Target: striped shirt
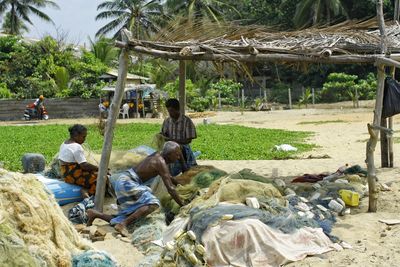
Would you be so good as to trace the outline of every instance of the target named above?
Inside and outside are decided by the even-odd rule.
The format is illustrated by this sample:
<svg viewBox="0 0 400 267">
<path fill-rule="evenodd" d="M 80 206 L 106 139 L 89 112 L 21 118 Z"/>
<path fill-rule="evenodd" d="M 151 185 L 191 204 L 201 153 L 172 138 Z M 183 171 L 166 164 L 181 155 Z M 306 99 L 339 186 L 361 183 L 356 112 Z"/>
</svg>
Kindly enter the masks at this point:
<svg viewBox="0 0 400 267">
<path fill-rule="evenodd" d="M 190 118 L 184 115 L 181 115 L 178 120 L 175 121 L 171 118 L 170 117 L 164 120 L 161 131 L 163 135 L 174 141 L 178 143 L 182 143 L 184 141 L 188 139 L 194 139 L 197 137 L 195 125 L 194 124 Z"/>
</svg>

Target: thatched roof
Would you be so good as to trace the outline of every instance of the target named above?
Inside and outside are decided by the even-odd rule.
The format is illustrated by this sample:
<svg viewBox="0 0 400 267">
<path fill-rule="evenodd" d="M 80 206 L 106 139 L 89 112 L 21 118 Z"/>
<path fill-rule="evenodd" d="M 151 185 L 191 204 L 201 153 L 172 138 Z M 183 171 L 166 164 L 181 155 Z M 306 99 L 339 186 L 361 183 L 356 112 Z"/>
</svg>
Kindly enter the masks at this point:
<svg viewBox="0 0 400 267">
<path fill-rule="evenodd" d="M 380 36 L 375 20 L 360 22 L 347 22 L 325 28 L 312 28 L 299 31 L 287 32 L 279 32 L 257 26 L 247 27 L 242 27 L 230 25 L 202 25 L 192 28 L 182 26 L 162 31 L 152 41 L 138 40 L 129 37 L 129 48 L 134 51 L 152 55 L 156 57 L 179 60 L 203 60 L 245 62 L 272 61 L 280 61 L 284 63 L 303 62 L 348 63 L 373 63 L 377 57 L 381 57 L 380 44 Z M 400 53 L 400 25 L 389 22 L 386 26 L 388 53 Z"/>
</svg>

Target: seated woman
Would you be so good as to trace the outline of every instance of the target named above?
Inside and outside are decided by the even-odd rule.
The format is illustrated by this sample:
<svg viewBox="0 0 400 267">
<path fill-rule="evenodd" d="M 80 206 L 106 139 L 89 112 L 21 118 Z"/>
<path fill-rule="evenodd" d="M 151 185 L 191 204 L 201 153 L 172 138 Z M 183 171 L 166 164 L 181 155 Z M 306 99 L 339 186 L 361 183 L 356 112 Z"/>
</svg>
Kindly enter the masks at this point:
<svg viewBox="0 0 400 267">
<path fill-rule="evenodd" d="M 87 137 L 87 129 L 84 125 L 76 124 L 69 128 L 70 138 L 61 144 L 58 158 L 60 162 L 61 170 L 61 175 L 66 183 L 75 184 L 83 187 L 81 192 L 83 197 L 85 198 L 95 194 L 98 167 L 87 162 L 82 145 Z"/>
</svg>

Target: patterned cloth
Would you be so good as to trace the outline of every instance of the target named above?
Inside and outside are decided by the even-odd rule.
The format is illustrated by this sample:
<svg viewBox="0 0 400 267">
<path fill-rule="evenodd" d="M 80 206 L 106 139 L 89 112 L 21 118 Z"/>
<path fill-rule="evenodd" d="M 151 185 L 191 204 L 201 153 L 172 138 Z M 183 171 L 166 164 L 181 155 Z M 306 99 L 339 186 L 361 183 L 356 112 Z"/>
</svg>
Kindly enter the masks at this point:
<svg viewBox="0 0 400 267">
<path fill-rule="evenodd" d="M 110 177 L 110 182 L 116 194 L 119 212 L 110 222 L 111 225 L 122 223 L 126 218 L 140 208 L 144 206 L 151 205 L 156 205 L 160 206 L 160 202 L 152 193 L 151 189 L 143 184 L 143 183 L 139 177 L 132 168 L 124 172 L 115 174 Z"/>
<path fill-rule="evenodd" d="M 178 120 L 175 121 L 171 118 L 170 117 L 164 120 L 161 131 L 163 135 L 178 143 L 180 143 L 185 140 L 189 139 L 193 139 L 197 138 L 197 136 L 195 126 L 190 118 L 184 115 L 181 115 Z"/>
<path fill-rule="evenodd" d="M 81 168 L 79 164 L 75 163 L 69 163 L 67 164 L 63 164 L 60 166 L 60 170 L 62 179 L 67 183 L 79 185 L 88 190 L 89 195 L 94 195 L 96 191 L 96 187 L 97 171 L 86 171 Z"/>
<path fill-rule="evenodd" d="M 185 115 L 181 115 L 178 120 L 175 121 L 170 117 L 164 120 L 161 131 L 163 135 L 178 143 L 180 143 L 188 139 L 193 139 L 197 138 L 195 126 L 191 119 Z M 182 153 L 187 166 L 187 168 L 197 165 L 197 163 L 189 144 L 185 145 L 181 145 Z M 182 172 L 183 167 L 179 160 L 169 165 L 170 171 L 172 176 L 175 176 Z"/>
<path fill-rule="evenodd" d="M 95 207 L 94 200 L 94 196 L 90 196 L 92 197 L 86 198 L 81 202 L 76 205 L 70 209 L 68 213 L 68 217 L 70 221 L 76 224 L 86 224 L 88 219 L 88 217 L 86 211 Z"/>
</svg>

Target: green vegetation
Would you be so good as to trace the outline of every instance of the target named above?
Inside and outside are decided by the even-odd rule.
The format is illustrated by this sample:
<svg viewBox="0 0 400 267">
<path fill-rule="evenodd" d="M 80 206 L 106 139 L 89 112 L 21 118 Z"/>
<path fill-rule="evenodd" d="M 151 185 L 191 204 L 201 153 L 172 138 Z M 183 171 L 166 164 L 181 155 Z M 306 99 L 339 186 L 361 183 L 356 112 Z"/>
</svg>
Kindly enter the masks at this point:
<svg viewBox="0 0 400 267">
<path fill-rule="evenodd" d="M 284 159 L 294 154 L 293 152 L 284 152 L 272 151 L 274 146 L 285 143 L 290 144 L 298 148 L 300 152 L 308 151 L 315 147 L 313 144 L 306 144 L 305 141 L 311 134 L 310 132 L 299 132 L 279 130 L 248 128 L 248 127 L 229 125 L 200 125 L 198 128 L 198 137 L 192 144 L 194 151 L 198 150 L 202 152 L 200 159 L 221 160 L 235 160 Z M 40 125 L 36 126 L 0 126 L 0 161 L 4 162 L 6 168 L 12 170 L 21 170 L 21 165 L 20 161 L 23 154 L 30 152 L 43 154 L 49 163 L 53 157 L 58 151 L 61 144 L 68 136 L 67 125 Z M 142 144 L 151 145 L 154 134 L 160 131 L 160 124 L 134 123 L 132 124 L 117 125 L 115 136 L 113 143 L 113 150 L 128 150 Z M 95 125 L 90 125 L 87 140 L 87 146 L 95 152 L 100 152 L 102 147 L 103 140 L 98 130 Z"/>
<path fill-rule="evenodd" d="M 296 123 L 299 125 L 305 125 L 309 124 L 318 125 L 322 124 L 337 123 L 344 123 L 348 122 L 343 120 L 337 119 L 339 120 L 334 120 L 318 121 L 307 121 Z"/>
<path fill-rule="evenodd" d="M 47 7 L 59 8 L 55 1 L 45 0 L 4 0 L 0 2 L 0 15 L 5 12 L 4 21 L 2 27 L 4 32 L 15 35 L 19 35 L 25 31 L 27 31 L 27 27 L 25 23 L 33 24 L 29 16 L 34 15 L 43 20 L 48 22 L 52 22 L 51 18 L 46 14 L 39 9 Z"/>
</svg>

